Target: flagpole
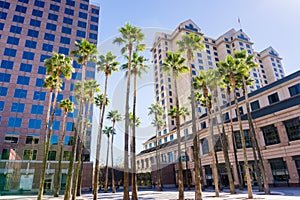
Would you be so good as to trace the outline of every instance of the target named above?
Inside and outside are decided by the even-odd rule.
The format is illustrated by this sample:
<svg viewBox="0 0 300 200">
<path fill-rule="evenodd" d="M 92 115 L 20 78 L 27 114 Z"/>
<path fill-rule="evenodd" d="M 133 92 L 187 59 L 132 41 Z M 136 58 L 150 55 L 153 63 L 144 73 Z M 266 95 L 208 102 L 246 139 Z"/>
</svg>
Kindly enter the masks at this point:
<svg viewBox="0 0 300 200">
<path fill-rule="evenodd" d="M 242 27 L 241 22 L 239 16 L 238 18 L 238 23 L 240 27 L 241 32 L 242 31 Z"/>
</svg>

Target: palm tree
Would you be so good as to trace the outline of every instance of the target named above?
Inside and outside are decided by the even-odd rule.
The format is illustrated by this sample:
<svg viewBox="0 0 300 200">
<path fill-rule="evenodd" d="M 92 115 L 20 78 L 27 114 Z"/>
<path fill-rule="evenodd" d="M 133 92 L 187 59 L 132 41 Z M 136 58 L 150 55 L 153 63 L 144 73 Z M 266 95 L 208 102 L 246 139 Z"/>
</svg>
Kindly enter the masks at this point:
<svg viewBox="0 0 300 200">
<path fill-rule="evenodd" d="M 64 200 L 69 200 L 71 195 L 72 183 L 72 176 L 74 169 L 74 164 L 76 156 L 76 149 L 78 141 L 78 135 L 81 124 L 79 122 L 84 119 L 83 118 L 83 111 L 82 106 L 83 108 L 84 94 L 84 81 L 86 78 L 85 74 L 86 72 L 87 63 L 88 61 L 95 62 L 96 60 L 97 48 L 95 44 L 89 43 L 86 39 L 82 39 L 81 43 L 75 42 L 75 47 L 76 45 L 77 49 L 73 51 L 71 51 L 71 54 L 77 57 L 77 63 L 82 65 L 81 74 L 82 72 L 81 92 L 79 100 L 79 115 L 77 119 L 76 124 L 74 128 L 74 140 L 72 145 L 72 149 L 68 171 L 67 177 L 66 188 L 64 195 Z M 75 189 L 77 187 L 78 179 L 78 177 L 75 173 L 74 183 Z M 73 195 L 73 200 L 75 197 L 75 195 Z"/>
<path fill-rule="evenodd" d="M 60 143 L 59 158 L 58 167 L 58 171 L 57 171 L 55 180 L 56 184 L 54 188 L 54 197 L 58 197 L 59 195 L 60 186 L 61 172 L 61 164 L 63 152 L 64 141 L 66 129 L 66 125 L 67 113 L 72 113 L 74 109 L 74 104 L 68 99 L 64 99 L 59 103 L 58 107 L 63 110 L 63 114 L 62 131 L 62 137 Z"/>
<path fill-rule="evenodd" d="M 234 161 L 235 167 L 238 175 L 237 177 L 239 185 L 239 189 L 242 190 L 243 190 L 244 186 L 243 181 L 243 177 L 239 163 L 238 164 L 237 151 L 236 140 L 234 135 L 233 124 L 233 120 L 232 115 L 233 117 L 231 106 L 231 91 L 232 89 L 230 83 L 223 80 L 223 78 L 220 80 L 224 83 L 222 83 L 225 88 L 227 96 L 227 104 L 229 105 L 230 119 L 231 137 L 233 145 Z M 225 61 L 221 61 L 217 63 L 218 71 L 221 76 L 222 71 L 223 73 L 221 65 L 225 65 L 223 66 L 226 67 L 229 65 L 233 65 L 233 60 L 231 59 L 227 60 L 226 58 Z M 227 61 L 227 65 L 226 63 Z"/>
<path fill-rule="evenodd" d="M 115 134 L 114 129 L 111 127 L 105 126 L 103 132 L 103 134 L 107 136 L 107 149 L 106 162 L 106 166 L 105 181 L 104 193 L 107 193 L 108 185 L 108 167 L 109 153 L 109 149 L 110 145 L 109 141 L 110 139 L 110 135 L 111 135 Z"/>
<path fill-rule="evenodd" d="M 253 194 L 252 190 L 251 179 L 249 171 L 248 161 L 247 156 L 245 139 L 239 109 L 239 105 L 236 93 L 236 89 L 240 87 L 241 87 L 241 80 L 240 82 L 241 76 L 238 64 L 236 59 L 235 59 L 230 55 L 228 55 L 223 63 L 221 60 L 218 65 L 220 74 L 224 75 L 223 76 L 223 81 L 232 88 L 234 96 L 235 102 L 236 112 L 239 125 L 239 129 L 242 146 L 243 150 L 244 162 L 244 169 L 246 177 L 247 183 L 248 194 L 248 198 L 253 198 Z"/>
<path fill-rule="evenodd" d="M 230 188 L 230 192 L 231 194 L 235 194 L 235 188 L 231 171 L 229 156 L 228 149 L 228 141 L 225 132 L 225 128 L 223 120 L 221 108 L 219 102 L 219 94 L 218 89 L 220 88 L 224 88 L 224 85 L 222 81 L 221 76 L 217 70 L 208 70 L 208 87 L 212 93 L 213 97 L 213 104 L 217 105 L 214 112 L 218 114 L 221 121 L 222 130 L 220 130 L 218 119 L 218 117 L 215 117 L 217 124 L 217 129 L 220 136 L 221 143 L 224 157 L 227 174 Z"/>
<path fill-rule="evenodd" d="M 78 158 L 84 158 L 82 157 L 84 150 L 84 144 L 86 141 L 86 137 L 87 127 L 90 122 L 89 121 L 91 106 L 94 102 L 94 96 L 96 92 L 100 92 L 100 89 L 99 84 L 97 84 L 96 80 L 85 80 L 84 83 L 84 90 L 86 94 L 85 95 L 84 105 L 85 107 L 87 102 L 87 110 L 86 114 L 84 111 L 84 118 L 81 122 L 81 133 L 81 139 L 79 145 L 78 154 Z M 81 194 L 82 175 L 83 159 L 78 159 L 79 162 L 77 163 L 78 167 L 76 169 L 76 174 L 78 174 L 78 184 L 76 190 L 77 188 L 77 196 L 80 196 Z M 79 81 L 78 89 L 81 90 L 81 84 Z"/>
<path fill-rule="evenodd" d="M 115 130 L 115 123 L 121 121 L 122 121 L 122 117 L 120 113 L 119 114 L 118 110 L 112 110 L 110 111 L 109 111 L 107 115 L 107 119 L 110 119 L 112 123 L 112 129 Z M 112 134 L 111 143 L 111 156 L 112 170 L 111 168 L 112 172 L 111 171 L 112 175 L 112 192 L 114 193 L 116 192 L 114 176 L 114 172 L 113 157 L 113 146 L 114 138 L 114 134 Z"/>
<path fill-rule="evenodd" d="M 194 91 L 193 82 L 192 67 L 191 62 L 193 61 L 194 57 L 194 52 L 203 50 L 205 47 L 203 43 L 201 43 L 201 37 L 192 33 L 186 35 L 182 35 L 182 39 L 178 41 L 177 42 L 178 47 L 180 52 L 185 52 L 187 56 L 187 65 L 190 69 L 190 80 L 191 100 L 192 126 L 192 130 L 194 138 L 193 140 L 194 152 L 193 150 L 194 158 L 195 182 L 195 199 L 197 200 L 201 200 L 202 198 L 202 194 L 200 178 L 200 166 L 199 157 L 198 140 L 197 133 L 196 120 L 195 107 L 196 109 L 194 98 Z"/>
<path fill-rule="evenodd" d="M 120 50 L 123 54 L 127 51 L 128 59 L 128 68 L 127 85 L 125 103 L 125 112 L 124 145 L 124 194 L 123 196 L 124 200 L 129 200 L 129 193 L 128 172 L 128 141 L 129 135 L 128 137 L 129 129 L 129 102 L 130 86 L 131 64 L 132 52 L 134 49 L 141 50 L 139 49 L 144 49 L 145 45 L 141 45 L 140 42 L 144 41 L 144 35 L 139 28 L 133 26 L 126 22 L 125 26 L 120 28 L 119 31 L 121 34 L 121 36 L 116 38 L 113 42 L 119 45 L 124 45 L 124 47 Z"/>
<path fill-rule="evenodd" d="M 99 60 L 97 63 L 98 67 L 97 70 L 100 71 L 104 72 L 105 76 L 104 91 L 103 96 L 103 100 L 106 100 L 100 105 L 99 126 L 98 131 L 99 133 L 97 137 L 97 138 L 96 159 L 94 177 L 93 192 L 94 196 L 94 200 L 96 200 L 98 195 L 98 190 L 100 166 L 101 143 L 101 133 L 103 126 L 104 114 L 105 112 L 107 91 L 108 79 L 109 76 L 112 75 L 112 72 L 117 72 L 118 70 L 117 66 L 120 64 L 114 60 L 118 57 L 107 51 L 106 55 L 99 55 Z"/>
<path fill-rule="evenodd" d="M 262 176 L 264 184 L 264 188 L 265 194 L 270 194 L 270 189 L 268 184 L 262 157 L 261 152 L 256 136 L 255 130 L 251 113 L 250 109 L 250 105 L 248 95 L 247 87 L 248 85 L 252 85 L 253 80 L 250 77 L 249 72 L 255 68 L 257 67 L 257 65 L 253 60 L 253 55 L 248 55 L 247 57 L 247 54 L 245 50 L 240 51 L 242 52 L 234 52 L 234 55 L 235 59 L 238 59 L 240 67 L 239 69 L 240 69 L 242 77 L 242 87 L 245 98 L 246 107 L 247 111 L 248 122 L 249 124 L 251 140 L 254 148 L 255 150 L 256 148 L 259 159 L 259 163 L 258 161 L 261 176 Z M 257 177 L 260 178 L 260 176 Z"/>
<path fill-rule="evenodd" d="M 210 137 L 209 141 L 211 149 L 211 154 L 213 162 L 212 170 L 213 172 L 214 181 L 215 193 L 216 197 L 219 197 L 219 185 L 218 187 L 219 182 L 218 171 L 216 163 L 217 163 L 216 158 L 215 150 L 213 141 L 214 139 L 211 113 L 212 105 L 212 104 L 209 97 L 208 83 L 209 77 L 207 72 L 201 71 L 198 76 L 194 78 L 194 85 L 196 89 L 202 89 L 204 100 L 205 98 L 205 105 L 207 109 L 207 115 L 209 127 L 209 131 Z"/>
<path fill-rule="evenodd" d="M 131 138 L 131 145 L 130 143 L 131 149 L 131 155 L 132 153 L 131 159 L 132 179 L 132 198 L 134 199 L 138 199 L 137 194 L 137 184 L 136 165 L 136 155 L 135 157 L 136 151 L 135 133 L 136 131 L 135 123 L 136 119 L 136 102 L 137 96 L 136 92 L 137 88 L 137 76 L 141 78 L 142 72 L 146 72 L 148 66 L 143 63 L 148 60 L 142 56 L 139 56 L 137 52 L 133 52 L 131 63 L 132 63 L 132 69 L 131 73 L 133 74 L 134 83 L 133 108 L 133 112 L 132 110 L 133 116 L 133 123 Z M 127 63 L 123 65 L 122 64 L 122 69 L 128 69 L 128 63 Z M 128 57 L 126 55 L 127 59 L 128 61 Z"/>
<path fill-rule="evenodd" d="M 158 187 L 157 188 L 158 191 L 162 191 L 162 185 L 161 178 L 159 153 L 158 151 L 159 147 L 158 140 L 158 131 L 164 124 L 164 122 L 161 118 L 164 112 L 162 107 L 159 106 L 159 104 L 150 104 L 152 105 L 148 108 L 149 110 L 148 116 L 149 115 L 154 115 L 154 120 L 153 118 L 152 124 L 156 129 L 156 137 L 155 135 L 156 141 L 156 167 L 157 183 Z"/>
<path fill-rule="evenodd" d="M 48 111 L 46 119 L 46 133 L 48 130 L 47 138 L 45 144 L 44 154 L 40 184 L 38 198 L 36 199 L 41 200 L 43 193 L 44 187 L 44 183 L 46 168 L 47 161 L 50 145 L 50 139 L 52 134 L 52 130 L 55 112 L 58 93 L 61 89 L 61 76 L 67 78 L 65 79 L 70 79 L 72 74 L 73 71 L 74 73 L 74 69 L 72 66 L 72 58 L 67 57 L 63 54 L 59 54 L 55 52 L 53 52 L 53 56 L 51 58 L 47 59 L 44 61 L 46 69 L 46 74 L 54 77 L 54 79 L 57 79 L 56 84 L 54 87 L 54 100 L 52 106 L 52 111 L 50 121 L 49 123 L 50 111 L 52 95 L 50 95 L 51 99 L 49 99 Z"/>
<path fill-rule="evenodd" d="M 183 178 L 182 169 L 181 152 L 180 125 L 179 106 L 179 102 L 177 84 L 177 79 L 181 73 L 182 74 L 183 74 L 189 71 L 189 68 L 186 66 L 184 66 L 185 60 L 186 59 L 182 58 L 180 53 L 176 53 L 168 52 L 166 58 L 163 63 L 162 66 L 164 72 L 171 73 L 172 71 L 173 81 L 174 79 L 175 98 L 176 106 L 177 110 L 175 119 L 176 123 L 177 137 L 178 145 L 177 143 L 178 149 L 178 159 L 179 157 L 178 164 L 178 182 L 179 198 L 180 200 L 184 199 L 184 193 Z"/>
</svg>

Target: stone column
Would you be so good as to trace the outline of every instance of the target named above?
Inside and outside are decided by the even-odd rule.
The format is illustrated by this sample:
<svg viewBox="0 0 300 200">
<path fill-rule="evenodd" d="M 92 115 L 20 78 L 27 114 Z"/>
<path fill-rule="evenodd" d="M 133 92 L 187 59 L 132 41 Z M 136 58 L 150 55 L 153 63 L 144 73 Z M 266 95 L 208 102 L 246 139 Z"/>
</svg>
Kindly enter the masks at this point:
<svg viewBox="0 0 300 200">
<path fill-rule="evenodd" d="M 275 125 L 275 127 L 277 127 L 278 132 L 281 144 L 284 146 L 285 146 L 289 145 L 289 141 L 285 127 L 283 123 L 284 122 L 276 122 Z"/>
<path fill-rule="evenodd" d="M 299 183 L 299 177 L 296 166 L 295 162 L 291 156 L 288 156 L 284 158 L 286 162 L 289 175 L 289 186 L 300 186 L 298 185 Z"/>
</svg>

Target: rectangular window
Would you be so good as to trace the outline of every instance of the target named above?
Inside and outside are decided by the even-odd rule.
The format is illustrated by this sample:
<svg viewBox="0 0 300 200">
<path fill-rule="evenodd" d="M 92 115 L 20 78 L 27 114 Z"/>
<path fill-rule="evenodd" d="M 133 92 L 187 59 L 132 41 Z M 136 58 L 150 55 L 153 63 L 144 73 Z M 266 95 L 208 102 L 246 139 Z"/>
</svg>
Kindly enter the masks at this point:
<svg viewBox="0 0 300 200">
<path fill-rule="evenodd" d="M 67 146 L 71 146 L 73 143 L 73 137 L 71 136 L 65 136 L 64 141 L 64 145 Z"/>
<path fill-rule="evenodd" d="M 263 133 L 264 138 L 266 146 L 280 143 L 279 135 L 277 129 L 278 128 L 273 125 L 270 125 L 266 126 L 261 128 L 261 129 Z"/>
<path fill-rule="evenodd" d="M 92 39 L 97 40 L 97 34 L 91 33 L 90 32 L 89 37 Z"/>
<path fill-rule="evenodd" d="M 55 39 L 55 35 L 54 34 L 46 33 L 45 32 L 44 39 L 50 41 L 54 41 Z"/>
<path fill-rule="evenodd" d="M 87 10 L 88 10 L 88 6 L 89 5 L 85 4 L 80 3 L 80 9 Z"/>
<path fill-rule="evenodd" d="M 14 57 L 16 56 L 17 50 L 15 49 L 9 48 L 5 48 L 4 53 L 5 56 Z"/>
<path fill-rule="evenodd" d="M 39 32 L 35 30 L 28 29 L 28 33 L 27 36 L 34 37 L 34 38 L 38 38 Z"/>
<path fill-rule="evenodd" d="M 79 20 L 77 26 L 82 28 L 86 28 L 86 24 L 87 26 L 86 22 L 80 21 Z"/>
<path fill-rule="evenodd" d="M 91 30 L 97 31 L 98 30 L 98 26 L 96 25 L 91 24 L 90 27 Z"/>
<path fill-rule="evenodd" d="M 64 151 L 63 154 L 63 160 L 65 161 L 69 161 L 70 159 L 71 152 L 69 151 Z"/>
<path fill-rule="evenodd" d="M 88 17 L 87 13 L 79 12 L 79 18 L 86 19 L 87 19 L 87 15 Z"/>
<path fill-rule="evenodd" d="M 41 129 L 42 120 L 38 119 L 29 119 L 28 126 L 28 128 L 33 129 Z"/>
<path fill-rule="evenodd" d="M 289 141 L 293 141 L 298 140 L 300 139 L 300 119 L 299 117 L 297 118 L 292 119 L 285 121 L 284 122 L 284 123 L 289 140 Z"/>
<path fill-rule="evenodd" d="M 11 112 L 18 112 L 23 113 L 24 111 L 25 105 L 26 104 L 22 103 L 13 102 L 11 108 Z"/>
<path fill-rule="evenodd" d="M 58 53 L 61 54 L 63 54 L 68 55 L 69 53 L 69 48 L 61 47 L 59 47 Z"/>
<path fill-rule="evenodd" d="M 46 25 L 46 29 L 53 31 L 56 31 L 57 25 L 56 25 L 52 23 L 47 23 Z"/>
<path fill-rule="evenodd" d="M 26 138 L 25 144 L 39 144 L 39 142 L 40 134 L 28 134 L 27 133 Z"/>
<path fill-rule="evenodd" d="M 70 44 L 70 38 L 66 37 L 61 36 L 63 37 L 60 38 L 60 43 L 65 44 Z"/>
<path fill-rule="evenodd" d="M 35 0 L 34 5 L 38 7 L 44 8 L 45 2 L 39 0 Z"/>
<path fill-rule="evenodd" d="M 0 71 L 0 82 L 8 82 L 6 83 L 10 82 L 11 74 L 1 73 Z"/>
<path fill-rule="evenodd" d="M 43 105 L 39 105 L 33 104 L 31 108 L 31 114 L 43 114 L 44 108 L 44 106 Z"/>
<path fill-rule="evenodd" d="M 57 160 L 56 159 L 56 151 L 49 151 L 48 156 L 48 160 L 53 161 Z"/>
<path fill-rule="evenodd" d="M 4 23 L 0 23 L 0 30 L 3 30 L 4 28 Z"/>
<path fill-rule="evenodd" d="M 99 9 L 92 8 L 92 13 L 95 14 L 99 15 Z"/>
<path fill-rule="evenodd" d="M 58 145 L 58 137 L 59 139 L 58 135 L 52 135 L 50 141 L 50 145 Z"/>
<path fill-rule="evenodd" d="M 296 95 L 300 94 L 300 84 L 299 83 L 297 84 L 292 86 L 288 88 L 289 90 L 290 96 L 292 97 Z"/>
<path fill-rule="evenodd" d="M 9 60 L 2 60 L 0 68 L 9 69 L 13 69 L 14 65 L 14 62 Z"/>
<path fill-rule="evenodd" d="M 8 127 L 16 128 L 20 128 L 22 124 L 22 118 L 13 117 L 9 117 L 8 122 Z"/>
<path fill-rule="evenodd" d="M 80 37 L 85 38 L 86 36 L 86 32 L 84 31 L 77 30 L 76 35 L 78 37 Z"/>
<path fill-rule="evenodd" d="M 58 5 L 50 4 L 50 10 L 54 11 L 59 12 L 60 7 Z"/>
<path fill-rule="evenodd" d="M 255 101 L 250 103 L 251 109 L 253 111 L 260 109 L 260 107 L 259 100 L 257 100 Z"/>
<path fill-rule="evenodd" d="M 17 144 L 18 143 L 19 135 L 21 133 L 17 132 L 6 132 L 4 140 L 5 143 Z"/>
<path fill-rule="evenodd" d="M 22 58 L 28 60 L 34 60 L 34 58 L 35 54 L 31 52 L 23 51 L 23 53 Z"/>
<path fill-rule="evenodd" d="M 97 22 L 98 24 L 98 17 L 92 16 L 91 17 L 91 21 L 93 22 Z"/>
<path fill-rule="evenodd" d="M 30 25 L 36 27 L 40 27 L 41 23 L 41 21 L 33 19 L 30 20 Z"/>
<path fill-rule="evenodd" d="M 27 90 L 21 89 L 16 88 L 14 93 L 14 97 L 17 98 L 21 98 L 26 99 L 27 95 Z"/>
<path fill-rule="evenodd" d="M 3 111 L 4 110 L 5 102 L 4 101 L 0 101 L 0 111 Z"/>
<path fill-rule="evenodd" d="M 289 179 L 289 177 L 286 162 L 282 159 L 284 158 L 276 158 L 274 159 L 269 159 L 269 161 L 271 168 L 274 181 L 275 185 L 277 183 L 288 183 Z"/>
<path fill-rule="evenodd" d="M 42 54 L 41 56 L 40 54 L 40 62 L 44 62 L 46 58 L 47 59 L 51 58 L 51 56 Z"/>
<path fill-rule="evenodd" d="M 19 44 L 19 38 L 14 37 L 10 36 L 8 36 L 7 39 L 6 43 L 8 44 L 17 45 Z"/>
<path fill-rule="evenodd" d="M 75 4 L 75 1 L 73 0 L 67 0 L 66 3 L 66 5 L 73 6 L 74 8 Z"/>
<path fill-rule="evenodd" d="M 18 15 L 14 15 L 13 18 L 13 22 L 20 23 L 24 23 L 24 19 L 26 18 L 23 17 Z"/>
<path fill-rule="evenodd" d="M 42 48 L 43 51 L 52 52 L 53 50 L 53 45 L 49 44 L 47 44 L 43 43 Z"/>
<path fill-rule="evenodd" d="M 46 73 L 46 68 L 42 66 L 39 66 L 38 69 L 38 74 L 40 74 L 45 75 Z"/>
<path fill-rule="evenodd" d="M 25 85 L 29 85 L 30 81 L 30 77 L 24 76 L 18 76 L 16 84 L 17 83 L 18 84 Z"/>
<path fill-rule="evenodd" d="M 18 26 L 11 25 L 10 30 L 11 33 L 21 34 L 22 30 L 22 27 L 18 27 Z"/>
<path fill-rule="evenodd" d="M 35 49 L 37 44 L 37 42 L 35 41 L 30 40 L 26 40 L 25 43 L 25 47 L 30 48 L 31 48 Z"/>
<path fill-rule="evenodd" d="M 48 14 L 48 19 L 50 20 L 57 21 L 58 17 L 59 16 L 51 13 Z"/>
<path fill-rule="evenodd" d="M 33 100 L 45 101 L 46 96 L 46 92 L 35 91 L 33 96 Z"/>
<path fill-rule="evenodd" d="M 6 96 L 7 94 L 8 89 L 9 88 L 5 87 L 0 86 L 0 96 Z"/>
<path fill-rule="evenodd" d="M 32 11 L 32 15 L 38 17 L 42 17 L 43 15 L 43 11 L 38 10 L 34 9 Z"/>
<path fill-rule="evenodd" d="M 270 104 L 271 104 L 275 103 L 279 101 L 279 98 L 277 93 L 275 93 L 270 95 L 269 94 L 268 99 Z"/>
<path fill-rule="evenodd" d="M 240 149 L 242 148 L 242 144 L 240 135 L 240 131 L 234 131 L 234 135 L 236 146 L 239 150 Z M 246 148 L 248 148 L 252 147 L 251 139 L 250 137 L 249 130 L 244 130 L 244 135 L 246 144 Z"/>
<path fill-rule="evenodd" d="M 66 7 L 64 12 L 65 14 L 73 16 L 74 14 L 74 10 L 67 8 Z"/>
<path fill-rule="evenodd" d="M 8 160 L 10 156 L 10 149 L 2 149 L 1 159 L 4 160 Z M 12 148 L 11 150 L 13 150 Z"/>
<path fill-rule="evenodd" d="M 71 25 L 73 24 L 73 19 L 65 17 L 63 19 L 63 23 L 65 23 Z"/>
<path fill-rule="evenodd" d="M 0 19 L 6 20 L 7 17 L 7 13 L 5 12 L 0 11 Z"/>
<path fill-rule="evenodd" d="M 44 81 L 43 79 L 39 78 L 38 79 L 37 77 L 35 86 L 38 87 L 43 87 Z"/>
<path fill-rule="evenodd" d="M 0 7 L 2 8 L 9 9 L 10 5 L 10 3 L 4 1 L 0 1 Z"/>
<path fill-rule="evenodd" d="M 60 121 L 53 121 L 53 128 L 52 126 L 53 130 L 59 130 L 60 128 Z"/>
<path fill-rule="evenodd" d="M 69 34 L 71 34 L 72 30 L 71 28 L 65 27 L 63 25 L 62 29 L 62 33 Z"/>
<path fill-rule="evenodd" d="M 37 154 L 37 150 L 24 150 L 23 156 L 23 160 L 36 160 Z"/>
</svg>

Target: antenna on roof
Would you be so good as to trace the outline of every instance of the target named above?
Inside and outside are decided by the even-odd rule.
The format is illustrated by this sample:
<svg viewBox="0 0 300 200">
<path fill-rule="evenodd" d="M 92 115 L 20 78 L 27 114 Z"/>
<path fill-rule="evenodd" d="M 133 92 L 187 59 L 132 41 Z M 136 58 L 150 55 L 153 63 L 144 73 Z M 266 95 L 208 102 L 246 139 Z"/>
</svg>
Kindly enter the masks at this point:
<svg viewBox="0 0 300 200">
<path fill-rule="evenodd" d="M 238 23 L 240 27 L 241 32 L 242 31 L 242 27 L 241 22 L 239 16 L 238 18 Z"/>
</svg>

